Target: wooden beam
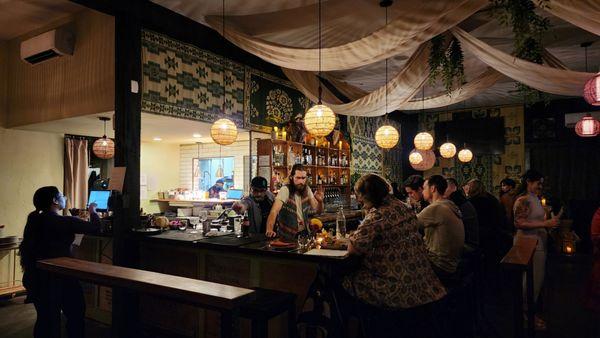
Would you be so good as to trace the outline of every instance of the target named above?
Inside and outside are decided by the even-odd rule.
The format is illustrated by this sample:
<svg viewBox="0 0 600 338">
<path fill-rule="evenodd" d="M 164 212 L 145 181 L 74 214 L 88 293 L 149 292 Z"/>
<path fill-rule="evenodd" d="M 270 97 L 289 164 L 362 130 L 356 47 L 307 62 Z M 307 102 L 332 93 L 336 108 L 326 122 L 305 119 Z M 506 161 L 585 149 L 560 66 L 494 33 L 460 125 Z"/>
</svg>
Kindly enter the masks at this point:
<svg viewBox="0 0 600 338">
<path fill-rule="evenodd" d="M 139 88 L 141 81 L 141 10 L 142 0 L 131 0 L 122 3 L 121 7 L 115 13 L 115 139 L 116 147 L 114 165 L 126 167 L 126 172 L 123 191 L 117 198 L 113 228 L 113 265 L 135 268 L 139 266 L 139 250 L 137 241 L 130 237 L 131 229 L 140 227 L 140 145 L 141 123 L 141 96 Z M 114 288 L 113 293 L 112 321 L 113 336 L 122 337 L 134 337 L 139 331 L 139 300 L 138 296 L 124 289 Z M 132 91 L 136 81 L 138 85 L 138 93 Z"/>
</svg>

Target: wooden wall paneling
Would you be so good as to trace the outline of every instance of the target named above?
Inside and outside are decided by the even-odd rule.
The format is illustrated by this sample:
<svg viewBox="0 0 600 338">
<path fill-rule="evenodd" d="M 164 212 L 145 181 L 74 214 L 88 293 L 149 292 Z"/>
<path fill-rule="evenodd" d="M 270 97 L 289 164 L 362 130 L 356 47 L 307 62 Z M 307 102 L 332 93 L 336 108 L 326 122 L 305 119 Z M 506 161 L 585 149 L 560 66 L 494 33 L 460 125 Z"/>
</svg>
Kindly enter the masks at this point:
<svg viewBox="0 0 600 338">
<path fill-rule="evenodd" d="M 110 111 L 114 110 L 114 18 L 91 10 L 84 10 L 78 13 L 61 19 L 49 25 L 8 42 L 8 92 L 7 107 L 8 113 L 6 125 L 12 127 Z M 75 47 L 73 55 L 55 58 L 36 65 L 30 65 L 20 59 L 20 43 L 24 40 L 44 32 L 66 24 L 75 34 Z"/>
<path fill-rule="evenodd" d="M 7 123 L 7 94 L 8 72 L 8 44 L 4 41 L 0 41 L 0 127 L 5 127 Z"/>
</svg>

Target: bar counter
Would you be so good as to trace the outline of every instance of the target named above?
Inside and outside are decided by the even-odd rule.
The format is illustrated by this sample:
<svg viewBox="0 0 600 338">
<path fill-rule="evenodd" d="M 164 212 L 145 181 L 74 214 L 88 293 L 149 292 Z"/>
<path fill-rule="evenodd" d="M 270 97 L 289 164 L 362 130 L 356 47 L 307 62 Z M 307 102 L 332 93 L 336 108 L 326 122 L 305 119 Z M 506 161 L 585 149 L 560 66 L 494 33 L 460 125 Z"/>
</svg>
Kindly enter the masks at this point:
<svg viewBox="0 0 600 338">
<path fill-rule="evenodd" d="M 269 246 L 269 241 L 263 234 L 254 234 L 247 238 L 238 238 L 232 234 L 210 237 L 204 237 L 200 232 L 194 233 L 189 229 L 184 232 L 177 230 L 170 230 L 154 235 L 133 234 L 134 241 L 139 243 L 140 261 L 140 269 L 249 288 L 258 287 L 294 293 L 297 297 L 297 313 L 301 310 L 310 287 L 319 272 L 327 271 L 329 273 L 356 264 L 355 260 L 344 251 L 326 252 L 335 256 L 307 254 L 305 250 L 278 250 Z M 142 295 L 140 301 L 141 317 L 144 325 L 190 337 L 217 337 L 219 333 L 218 314 L 186 305 Z M 112 289 L 90 285 L 85 286 L 88 317 L 106 323 L 110 322 L 111 301 Z M 111 263 L 112 239 L 109 234 L 97 236 L 85 236 L 82 244 L 76 256 L 82 259 Z M 270 323 L 270 337 L 287 337 L 286 316 L 275 317 Z M 242 337 L 249 336 L 249 322 L 242 320 L 240 324 Z M 322 214 L 324 223 L 335 220 L 335 214 Z M 353 214 L 348 213 L 348 218 L 355 218 L 360 212 Z"/>
</svg>

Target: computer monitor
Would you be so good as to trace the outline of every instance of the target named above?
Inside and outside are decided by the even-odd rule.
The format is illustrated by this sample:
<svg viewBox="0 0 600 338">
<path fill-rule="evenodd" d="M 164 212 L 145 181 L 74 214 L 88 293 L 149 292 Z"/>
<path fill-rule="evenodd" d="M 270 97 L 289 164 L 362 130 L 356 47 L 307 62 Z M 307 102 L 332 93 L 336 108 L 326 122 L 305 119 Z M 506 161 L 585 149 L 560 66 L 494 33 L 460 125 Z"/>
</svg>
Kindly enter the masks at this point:
<svg viewBox="0 0 600 338">
<path fill-rule="evenodd" d="M 96 203 L 97 205 L 97 210 L 102 212 L 106 212 L 108 209 L 108 201 L 112 192 L 109 190 L 92 190 L 94 191 L 90 191 L 90 193 L 88 201 L 88 205 L 92 203 Z"/>
<path fill-rule="evenodd" d="M 239 189 L 229 189 L 227 192 L 227 199 L 241 199 L 243 196 L 243 190 Z"/>
</svg>

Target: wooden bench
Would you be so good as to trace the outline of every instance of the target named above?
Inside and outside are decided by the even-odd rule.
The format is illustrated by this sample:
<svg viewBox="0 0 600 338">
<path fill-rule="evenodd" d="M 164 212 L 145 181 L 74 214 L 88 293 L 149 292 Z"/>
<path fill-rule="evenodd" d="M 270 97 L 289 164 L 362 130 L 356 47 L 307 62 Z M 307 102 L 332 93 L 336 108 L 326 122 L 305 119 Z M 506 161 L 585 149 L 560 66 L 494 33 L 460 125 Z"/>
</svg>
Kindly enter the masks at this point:
<svg viewBox="0 0 600 338">
<path fill-rule="evenodd" d="M 519 338 L 526 337 L 535 337 L 535 315 L 533 277 L 533 258 L 537 244 L 537 239 L 528 237 L 516 237 L 515 242 L 510 250 L 501 261 L 501 266 L 508 271 L 510 275 L 513 293 L 514 336 Z M 524 274 L 526 282 L 525 292 L 527 301 L 527 331 L 525 331 L 523 320 L 524 305 L 523 298 L 523 278 Z"/>
<path fill-rule="evenodd" d="M 168 299 L 219 312 L 221 316 L 221 337 L 233 337 L 239 335 L 238 324 L 238 317 L 241 305 L 251 300 L 255 294 L 254 290 L 199 280 L 147 271 L 87 261 L 66 257 L 42 260 L 37 263 L 38 268 L 54 275 L 64 276 L 105 286 L 121 288 L 141 293 Z"/>
</svg>

